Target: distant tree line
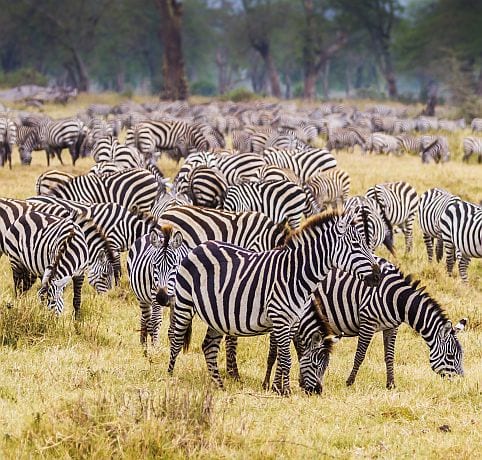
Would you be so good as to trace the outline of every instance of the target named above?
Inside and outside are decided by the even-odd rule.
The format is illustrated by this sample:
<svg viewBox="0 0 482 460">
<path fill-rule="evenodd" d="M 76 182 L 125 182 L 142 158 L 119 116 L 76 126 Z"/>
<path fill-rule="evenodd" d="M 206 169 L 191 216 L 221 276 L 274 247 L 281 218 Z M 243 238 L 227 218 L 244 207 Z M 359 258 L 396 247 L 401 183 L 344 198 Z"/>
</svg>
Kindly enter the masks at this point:
<svg viewBox="0 0 482 460">
<path fill-rule="evenodd" d="M 189 93 L 209 95 L 226 93 L 241 85 L 257 93 L 280 97 L 328 98 L 334 91 L 348 96 L 379 95 L 395 98 L 408 93 L 435 103 L 440 88 L 448 88 L 456 103 L 465 103 L 482 92 L 482 2 L 474 0 L 422 0 L 409 2 L 397 0 L 45 0 L 0 0 L 0 68 L 6 82 L 9 75 L 38 75 L 83 91 L 91 89 L 124 91 L 142 88 L 161 94 L 165 98 L 186 98 Z"/>
</svg>

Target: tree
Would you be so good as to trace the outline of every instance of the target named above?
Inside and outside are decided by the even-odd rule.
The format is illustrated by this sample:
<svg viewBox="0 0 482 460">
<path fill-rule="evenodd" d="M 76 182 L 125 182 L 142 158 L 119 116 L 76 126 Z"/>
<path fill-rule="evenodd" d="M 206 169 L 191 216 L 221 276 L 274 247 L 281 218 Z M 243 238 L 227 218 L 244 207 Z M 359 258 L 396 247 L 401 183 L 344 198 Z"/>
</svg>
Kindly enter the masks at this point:
<svg viewBox="0 0 482 460">
<path fill-rule="evenodd" d="M 326 16 L 325 6 L 323 2 L 316 2 L 313 0 L 302 0 L 305 17 L 305 21 L 303 49 L 304 88 L 303 95 L 305 99 L 313 99 L 316 95 L 316 83 L 320 73 L 323 71 L 326 79 L 329 68 L 329 62 L 347 43 L 348 35 L 341 29 L 334 33 L 333 27 L 334 21 L 329 21 Z M 331 43 L 327 46 L 328 36 L 332 36 Z M 324 88 L 327 92 L 327 83 L 325 80 Z"/>
<path fill-rule="evenodd" d="M 185 73 L 183 49 L 182 48 L 182 22 L 183 6 L 181 0 L 155 0 L 160 13 L 160 34 L 163 46 L 163 64 L 162 68 L 163 80 L 163 88 L 161 94 L 161 99 L 178 100 L 185 100 L 188 96 L 188 87 Z"/>
<path fill-rule="evenodd" d="M 393 98 L 397 97 L 398 93 L 396 78 L 391 48 L 391 44 L 393 27 L 397 19 L 397 15 L 401 9 L 398 0 L 336 0 L 337 5 L 341 8 L 348 14 L 352 16 L 364 26 L 370 36 L 373 47 L 379 63 L 380 68 L 386 81 L 389 97 Z"/>
</svg>

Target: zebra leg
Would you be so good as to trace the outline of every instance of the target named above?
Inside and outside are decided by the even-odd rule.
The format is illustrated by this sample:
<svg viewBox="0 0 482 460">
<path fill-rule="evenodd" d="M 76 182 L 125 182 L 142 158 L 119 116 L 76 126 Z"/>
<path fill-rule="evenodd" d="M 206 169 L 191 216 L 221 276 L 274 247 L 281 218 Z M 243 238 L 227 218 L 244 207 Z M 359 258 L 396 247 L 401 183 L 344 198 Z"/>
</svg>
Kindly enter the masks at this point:
<svg viewBox="0 0 482 460">
<path fill-rule="evenodd" d="M 212 379 L 219 388 L 223 388 L 223 383 L 219 373 L 219 370 L 217 362 L 217 356 L 219 351 L 220 345 L 223 335 L 218 332 L 210 327 L 208 327 L 205 338 L 202 344 L 202 348 L 205 358 L 209 374 L 210 374 Z"/>
<path fill-rule="evenodd" d="M 120 279 L 122 274 L 121 266 L 120 251 L 115 251 L 114 259 L 113 264 L 114 274 L 115 284 L 117 287 L 120 283 Z"/>
<path fill-rule="evenodd" d="M 262 385 L 263 389 L 267 390 L 269 388 L 272 369 L 277 357 L 277 347 L 272 334 L 270 334 L 269 339 L 269 351 L 267 361 L 267 367 L 265 377 Z"/>
<path fill-rule="evenodd" d="M 148 330 L 151 337 L 152 346 L 158 347 L 159 343 L 159 333 L 160 327 L 162 323 L 163 307 L 160 306 L 158 302 L 154 300 L 151 306 L 151 311 L 150 320 L 148 324 Z"/>
<path fill-rule="evenodd" d="M 459 261 L 458 267 L 459 269 L 459 274 L 463 282 L 466 283 L 468 282 L 468 272 L 467 274 L 469 264 L 471 259 L 469 257 L 463 256 L 462 256 Z"/>
<path fill-rule="evenodd" d="M 240 377 L 237 365 L 237 349 L 238 337 L 229 335 L 225 337 L 226 357 L 226 371 L 229 376 L 236 380 L 240 380 Z"/>
<path fill-rule="evenodd" d="M 437 237 L 436 248 L 436 258 L 437 262 L 440 262 L 441 261 L 443 257 L 444 247 L 444 243 L 442 238 L 440 236 L 438 239 Z"/>
<path fill-rule="evenodd" d="M 73 292 L 74 290 L 73 301 L 74 317 L 76 320 L 80 319 L 81 296 L 82 287 L 84 279 L 84 274 L 77 276 L 72 277 L 73 285 Z"/>
<path fill-rule="evenodd" d="M 406 253 L 408 253 L 412 251 L 413 245 L 413 228 L 415 215 L 411 215 L 408 219 L 403 225 L 401 228 L 403 233 L 404 233 L 405 239 L 406 249 Z"/>
<path fill-rule="evenodd" d="M 433 243 L 434 239 L 429 235 L 427 234 L 423 234 L 423 240 L 425 244 L 427 252 L 429 262 L 432 262 L 433 258 Z"/>
<path fill-rule="evenodd" d="M 387 380 L 386 389 L 395 389 L 394 374 L 394 358 L 395 342 L 398 330 L 398 328 L 391 328 L 383 331 L 384 354 L 386 367 L 387 376 Z"/>
<path fill-rule="evenodd" d="M 170 359 L 168 367 L 168 373 L 172 375 L 177 357 L 183 347 L 186 352 L 190 343 L 192 328 L 192 321 L 194 314 L 194 305 L 190 302 L 184 301 L 182 311 L 177 303 L 171 313 L 173 315 L 171 327 L 171 332 L 172 338 L 170 341 Z"/>
<path fill-rule="evenodd" d="M 365 358 L 368 347 L 375 332 L 375 325 L 370 324 L 366 323 L 361 323 L 360 326 L 359 335 L 356 352 L 354 360 L 354 364 L 351 372 L 346 382 L 346 386 L 351 386 L 355 381 L 358 371 Z"/>
<path fill-rule="evenodd" d="M 149 301 L 140 301 L 140 307 L 141 311 L 140 320 L 140 343 L 143 347 L 147 348 L 147 342 L 148 330 L 151 317 L 151 313 L 152 305 Z"/>
<path fill-rule="evenodd" d="M 452 277 L 452 273 L 455 262 L 455 248 L 453 244 L 449 241 L 444 241 L 444 247 L 446 255 L 446 265 L 447 273 Z"/>
<path fill-rule="evenodd" d="M 278 366 L 280 374 L 280 379 L 275 378 L 272 388 L 274 391 L 282 395 L 289 395 L 291 392 L 289 375 L 291 367 L 290 342 L 291 335 L 290 332 L 290 325 L 282 325 L 274 326 L 272 334 L 277 347 L 278 357 Z"/>
</svg>

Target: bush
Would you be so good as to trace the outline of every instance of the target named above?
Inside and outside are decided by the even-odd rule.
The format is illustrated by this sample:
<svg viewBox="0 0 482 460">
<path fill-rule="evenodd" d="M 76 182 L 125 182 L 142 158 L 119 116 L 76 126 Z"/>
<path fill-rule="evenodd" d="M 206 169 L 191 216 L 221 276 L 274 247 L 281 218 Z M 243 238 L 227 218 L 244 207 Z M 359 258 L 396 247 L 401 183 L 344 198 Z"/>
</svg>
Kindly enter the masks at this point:
<svg viewBox="0 0 482 460">
<path fill-rule="evenodd" d="M 220 98 L 222 101 L 243 102 L 248 102 L 259 97 L 257 94 L 242 87 L 233 90 L 221 96 Z"/>
<path fill-rule="evenodd" d="M 190 85 L 190 90 L 191 94 L 195 95 L 206 96 L 213 96 L 217 93 L 217 89 L 216 85 L 209 81 L 204 80 L 200 80 L 195 82 Z"/>
<path fill-rule="evenodd" d="M 356 97 L 362 99 L 384 100 L 386 100 L 387 96 L 383 93 L 379 92 L 377 89 L 373 88 L 359 88 L 356 92 Z"/>
<path fill-rule="evenodd" d="M 13 72 L 5 73 L 0 73 L 0 86 L 5 87 L 12 87 L 31 84 L 32 85 L 46 86 L 48 82 L 48 78 L 36 70 L 32 68 L 22 68 Z"/>
</svg>

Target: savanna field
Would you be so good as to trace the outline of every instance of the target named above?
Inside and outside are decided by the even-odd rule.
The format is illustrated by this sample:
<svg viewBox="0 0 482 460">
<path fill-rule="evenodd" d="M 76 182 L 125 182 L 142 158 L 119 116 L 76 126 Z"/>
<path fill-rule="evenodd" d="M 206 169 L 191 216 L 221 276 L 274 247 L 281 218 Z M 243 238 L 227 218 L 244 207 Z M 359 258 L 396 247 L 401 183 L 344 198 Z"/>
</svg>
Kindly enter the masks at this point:
<svg viewBox="0 0 482 460">
<path fill-rule="evenodd" d="M 260 458 L 420 458 L 473 459 L 482 455 L 482 260 L 471 260 L 468 285 L 446 274 L 444 262 L 429 264 L 417 220 L 413 252 L 405 256 L 403 235 L 396 234 L 396 260 L 383 248 L 376 253 L 397 263 L 406 274 L 411 273 L 445 309 L 453 324 L 467 316 L 469 326 L 458 336 L 464 350 L 464 377 L 445 381 L 430 369 L 427 347 L 422 338 L 406 325 L 401 325 L 396 344 L 395 369 L 396 390 L 385 389 L 385 370 L 381 333 L 375 336 L 353 387 L 344 385 L 352 367 L 357 339 L 343 338 L 334 349 L 321 396 L 306 396 L 298 386 L 298 364 L 294 358 L 291 374 L 293 393 L 288 399 L 262 389 L 268 346 L 268 336 L 239 339 L 238 358 L 241 382 L 225 377 L 224 345 L 219 355 L 225 390 L 218 390 L 211 385 L 201 347 L 206 328 L 196 317 L 190 352 L 179 355 L 173 377 L 166 374 L 169 354 L 166 313 L 162 327 L 160 348 L 144 354 L 139 342 L 139 308 L 126 276 L 125 256 L 121 284 L 104 296 L 98 295 L 84 282 L 81 320 L 75 323 L 71 316 L 72 287 L 65 289 L 66 310 L 58 319 L 39 305 L 35 287 L 20 299 L 14 299 L 12 276 L 7 256 L 0 258 L 0 334 L 3 345 L 0 349 L 0 459 L 37 458 Z M 444 165 L 422 164 L 418 156 L 365 155 L 343 151 L 336 156 L 339 166 L 352 177 L 351 195 L 362 194 L 375 183 L 402 180 L 412 184 L 419 194 L 438 186 L 477 204 L 482 198 L 482 167 L 473 157 L 468 165 L 461 162 L 463 137 L 472 135 L 467 129 L 447 134 L 453 159 Z M 31 167 L 21 166 L 15 149 L 13 169 L 0 169 L 0 197 L 26 198 L 35 194 L 35 178 L 46 170 L 44 152 L 34 153 Z M 50 168 L 82 174 L 94 164 L 92 158 L 81 159 L 73 169 L 68 153 L 64 151 L 65 167 L 53 160 Z M 53 118 L 71 114 L 92 101 L 82 100 L 66 107 L 52 106 L 45 109 Z M 172 179 L 179 165 L 162 157 L 158 166 Z"/>
</svg>

